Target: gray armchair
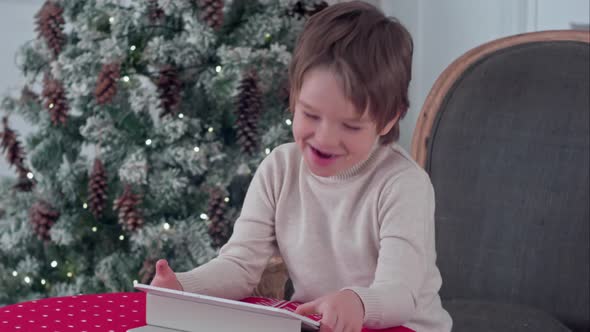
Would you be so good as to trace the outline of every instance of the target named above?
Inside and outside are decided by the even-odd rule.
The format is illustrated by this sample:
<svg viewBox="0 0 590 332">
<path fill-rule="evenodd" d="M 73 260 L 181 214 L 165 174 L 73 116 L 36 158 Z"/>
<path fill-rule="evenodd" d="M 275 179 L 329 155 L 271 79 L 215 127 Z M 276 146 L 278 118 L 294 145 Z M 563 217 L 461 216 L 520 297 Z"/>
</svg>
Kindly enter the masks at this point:
<svg viewBox="0 0 590 332">
<path fill-rule="evenodd" d="M 470 51 L 458 59 L 443 72 L 433 87 L 422 110 L 413 138 L 412 154 L 431 176 L 436 195 L 436 221 L 438 264 L 444 279 L 441 293 L 443 304 L 453 318 L 455 332 L 568 331 L 590 331 L 590 272 L 589 193 L 590 33 L 586 31 L 549 31 L 514 36 L 493 41 Z"/>
</svg>

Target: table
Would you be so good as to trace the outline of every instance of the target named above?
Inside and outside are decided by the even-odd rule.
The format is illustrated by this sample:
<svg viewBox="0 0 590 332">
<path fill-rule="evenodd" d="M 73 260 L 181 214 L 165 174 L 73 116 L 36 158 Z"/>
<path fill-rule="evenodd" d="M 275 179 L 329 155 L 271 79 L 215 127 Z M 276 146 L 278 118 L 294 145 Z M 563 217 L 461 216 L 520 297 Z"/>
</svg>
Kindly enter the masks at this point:
<svg viewBox="0 0 590 332">
<path fill-rule="evenodd" d="M 145 312 L 146 294 L 142 292 L 130 292 L 126 293 L 111 293 L 49 298 L 14 304 L 0 308 L 0 332 L 125 332 L 129 329 L 146 325 Z M 383 330 L 380 332 L 414 332 L 404 327 L 396 327 Z M 363 332 L 372 330 L 363 329 Z"/>
<path fill-rule="evenodd" d="M 0 331 L 5 332 L 37 332 L 41 331 L 54 332 L 124 332 L 129 329 L 146 325 L 145 314 L 145 293 L 141 292 L 116 293 L 85 295 L 42 299 L 0 307 Z"/>
</svg>

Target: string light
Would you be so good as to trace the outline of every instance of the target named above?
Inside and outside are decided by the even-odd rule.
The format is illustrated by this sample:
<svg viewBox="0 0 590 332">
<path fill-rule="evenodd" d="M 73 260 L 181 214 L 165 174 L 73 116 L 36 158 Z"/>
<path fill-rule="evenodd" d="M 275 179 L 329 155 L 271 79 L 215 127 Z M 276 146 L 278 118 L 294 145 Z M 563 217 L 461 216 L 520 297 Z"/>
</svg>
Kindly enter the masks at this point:
<svg viewBox="0 0 590 332">
<path fill-rule="evenodd" d="M 163 224 L 164 231 L 165 230 L 169 230 L 170 228 L 170 224 L 166 222 L 166 223 Z"/>
<path fill-rule="evenodd" d="M 195 146 L 193 150 L 196 152 L 199 152 L 200 150 L 201 149 L 197 146 Z"/>
<path fill-rule="evenodd" d="M 184 118 L 184 114 L 181 113 L 177 116 L 181 119 Z"/>
<path fill-rule="evenodd" d="M 34 174 L 32 172 L 28 172 L 27 174 L 27 178 L 29 179 L 33 179 L 34 178 Z"/>
<path fill-rule="evenodd" d="M 109 20 L 109 21 L 112 25 L 115 21 L 115 18 L 114 17 L 110 17 Z"/>
<path fill-rule="evenodd" d="M 133 44 L 130 48 L 131 51 L 135 51 L 136 50 L 136 46 L 134 45 Z"/>
<path fill-rule="evenodd" d="M 146 145 L 149 146 L 152 144 L 152 140 L 151 139 L 147 139 L 145 142 Z"/>
<path fill-rule="evenodd" d="M 83 208 L 86 209 L 88 208 L 88 204 L 87 203 L 83 203 Z"/>
<path fill-rule="evenodd" d="M 24 282 L 28 284 L 31 283 L 31 280 L 29 276 L 27 276 L 24 278 Z"/>
<path fill-rule="evenodd" d="M 269 33 L 265 33 L 264 37 L 267 41 L 268 40 L 271 38 L 271 34 Z"/>
<path fill-rule="evenodd" d="M 17 271 L 13 271 L 12 274 L 15 278 L 16 277 L 18 276 L 18 272 Z"/>
<path fill-rule="evenodd" d="M 266 147 L 265 152 L 267 155 L 270 154 L 271 151 L 268 147 L 267 149 Z"/>
<path fill-rule="evenodd" d="M 97 227 L 95 226 L 91 228 L 92 232 L 97 232 Z"/>
<path fill-rule="evenodd" d="M 214 131 L 214 128 L 213 127 L 209 127 L 208 130 L 210 133 Z"/>
<path fill-rule="evenodd" d="M 292 125 L 292 121 L 289 119 L 288 119 L 284 122 L 288 125 L 291 126 Z"/>
<path fill-rule="evenodd" d="M 230 198 L 229 197 L 225 197 L 224 200 L 227 204 L 230 200 Z"/>
<path fill-rule="evenodd" d="M 201 219 L 206 220 L 208 219 L 208 216 L 204 213 L 203 212 L 200 216 Z"/>
<path fill-rule="evenodd" d="M 123 241 L 125 239 L 124 235 L 120 235 L 119 238 L 120 241 Z"/>
<path fill-rule="evenodd" d="M 51 109 L 54 107 L 54 103 L 50 103 L 49 106 L 50 110 Z"/>
<path fill-rule="evenodd" d="M 215 71 L 218 73 L 220 73 L 222 71 L 222 67 L 218 65 L 218 66 L 215 67 Z"/>
<path fill-rule="evenodd" d="M 67 275 L 67 277 L 71 278 L 73 275 L 73 273 L 72 272 L 68 272 Z"/>
<path fill-rule="evenodd" d="M 122 76 L 124 77 L 122 78 L 124 82 L 129 82 L 130 79 L 129 76 L 125 75 L 126 76 Z"/>
<path fill-rule="evenodd" d="M 45 279 L 41 279 L 41 284 L 44 285 L 46 284 L 46 280 Z"/>
<path fill-rule="evenodd" d="M 52 268 L 56 268 L 58 264 L 57 261 L 53 260 L 55 261 L 52 261 L 50 265 L 51 265 Z"/>
<path fill-rule="evenodd" d="M 137 280 L 133 280 L 133 284 L 135 285 L 139 282 Z"/>
</svg>

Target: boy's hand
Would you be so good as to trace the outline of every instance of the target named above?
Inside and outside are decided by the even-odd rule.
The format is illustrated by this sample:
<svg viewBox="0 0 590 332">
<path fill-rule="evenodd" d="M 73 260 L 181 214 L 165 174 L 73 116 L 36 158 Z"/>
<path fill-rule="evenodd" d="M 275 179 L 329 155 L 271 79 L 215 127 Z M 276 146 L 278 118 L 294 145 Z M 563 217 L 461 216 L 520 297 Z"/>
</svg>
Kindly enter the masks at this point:
<svg viewBox="0 0 590 332">
<path fill-rule="evenodd" d="M 153 286 L 183 291 L 183 289 L 177 278 L 165 259 L 159 259 L 156 264 L 156 273 L 153 279 L 149 285 Z"/>
<path fill-rule="evenodd" d="M 321 314 L 322 318 L 320 322 L 320 332 L 361 332 L 364 316 L 364 306 L 357 294 L 350 290 L 343 290 L 322 297 L 310 302 L 301 305 L 296 309 L 296 313 L 302 315 Z"/>
</svg>

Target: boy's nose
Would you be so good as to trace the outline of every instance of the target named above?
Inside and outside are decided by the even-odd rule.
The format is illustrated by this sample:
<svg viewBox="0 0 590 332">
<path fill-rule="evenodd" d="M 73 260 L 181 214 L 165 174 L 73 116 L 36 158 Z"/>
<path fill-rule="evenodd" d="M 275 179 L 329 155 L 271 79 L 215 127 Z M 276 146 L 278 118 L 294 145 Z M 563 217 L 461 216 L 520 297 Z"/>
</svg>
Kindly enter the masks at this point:
<svg viewBox="0 0 590 332">
<path fill-rule="evenodd" d="M 336 146 L 338 138 L 337 131 L 336 129 L 331 127 L 332 126 L 325 124 L 321 124 L 316 130 L 315 135 L 316 142 L 320 145 L 318 148 L 322 147 L 323 148 L 332 148 Z"/>
</svg>

